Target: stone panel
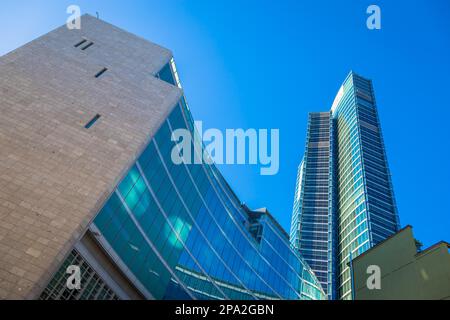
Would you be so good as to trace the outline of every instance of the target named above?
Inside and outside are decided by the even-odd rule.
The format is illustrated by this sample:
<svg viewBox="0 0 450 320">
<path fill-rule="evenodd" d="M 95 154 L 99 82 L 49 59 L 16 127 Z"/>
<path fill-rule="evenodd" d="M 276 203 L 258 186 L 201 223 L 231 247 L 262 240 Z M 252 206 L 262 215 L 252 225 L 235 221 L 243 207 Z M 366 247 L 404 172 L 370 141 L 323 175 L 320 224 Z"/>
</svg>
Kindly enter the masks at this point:
<svg viewBox="0 0 450 320">
<path fill-rule="evenodd" d="M 36 298 L 60 263 L 83 232 L 126 171 L 180 98 L 181 90 L 154 77 L 157 72 L 171 59 L 171 52 L 100 20 L 84 14 L 81 23 L 81 30 L 69 30 L 63 26 L 0 58 L 0 299 Z M 84 38 L 95 43 L 85 50 L 73 46 Z M 98 113 L 100 118 L 89 130 L 83 126 Z M 105 66 L 107 71 L 97 79 L 95 75 Z"/>
</svg>

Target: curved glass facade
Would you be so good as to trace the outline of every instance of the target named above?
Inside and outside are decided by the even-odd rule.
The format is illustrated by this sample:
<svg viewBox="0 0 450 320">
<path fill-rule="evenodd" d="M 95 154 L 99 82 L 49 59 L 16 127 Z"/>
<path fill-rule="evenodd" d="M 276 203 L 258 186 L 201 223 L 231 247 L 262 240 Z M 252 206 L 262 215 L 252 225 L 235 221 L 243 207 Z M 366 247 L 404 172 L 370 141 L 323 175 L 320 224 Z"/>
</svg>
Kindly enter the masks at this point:
<svg viewBox="0 0 450 320">
<path fill-rule="evenodd" d="M 171 153 L 175 145 L 171 138 L 174 129 L 186 128 L 193 134 L 194 128 L 190 112 L 183 97 L 176 106 L 95 218 L 91 226 L 104 249 L 111 254 L 125 272 L 147 298 L 164 299 L 324 299 L 325 295 L 311 269 L 290 245 L 288 236 L 266 210 L 252 211 L 241 204 L 220 173 L 213 164 L 173 164 Z"/>
</svg>

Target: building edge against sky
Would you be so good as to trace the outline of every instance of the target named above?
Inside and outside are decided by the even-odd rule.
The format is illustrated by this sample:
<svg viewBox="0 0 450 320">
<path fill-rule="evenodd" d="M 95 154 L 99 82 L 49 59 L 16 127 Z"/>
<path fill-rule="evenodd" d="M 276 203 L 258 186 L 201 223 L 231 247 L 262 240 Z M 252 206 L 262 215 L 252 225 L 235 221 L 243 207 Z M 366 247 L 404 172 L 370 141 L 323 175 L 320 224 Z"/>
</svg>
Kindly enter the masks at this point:
<svg viewBox="0 0 450 320">
<path fill-rule="evenodd" d="M 355 257 L 398 231 L 400 225 L 376 105 L 372 82 L 351 71 L 340 88 L 329 112 L 309 114 L 305 154 L 298 171 L 291 225 L 291 243 L 303 253 L 305 258 L 318 276 L 330 299 L 352 299 L 352 284 L 348 262 Z"/>
<path fill-rule="evenodd" d="M 370 249 L 352 260 L 352 270 L 355 292 L 354 296 L 355 300 L 450 300 L 450 244 L 443 240 L 425 249 L 421 248 L 422 244 L 414 238 L 411 226 L 407 225 L 395 234 Z M 380 277 L 377 290 L 370 290 L 367 286 L 367 268 L 375 265 L 379 267 Z"/>
<path fill-rule="evenodd" d="M 170 135 L 177 127 L 195 131 L 193 121 L 181 89 L 171 52 L 88 15 L 83 15 L 81 30 L 69 30 L 63 26 L 0 58 L 2 123 L 0 131 L 3 137 L 0 166 L 2 193 L 0 236 L 0 298 L 14 299 L 321 299 L 325 297 L 317 278 L 299 253 L 291 248 L 288 236 L 266 209 L 251 210 L 241 203 L 213 164 L 172 164 L 170 153 L 174 145 Z M 81 267 L 81 290 L 71 290 L 66 286 L 67 268 L 72 265 Z"/>
</svg>

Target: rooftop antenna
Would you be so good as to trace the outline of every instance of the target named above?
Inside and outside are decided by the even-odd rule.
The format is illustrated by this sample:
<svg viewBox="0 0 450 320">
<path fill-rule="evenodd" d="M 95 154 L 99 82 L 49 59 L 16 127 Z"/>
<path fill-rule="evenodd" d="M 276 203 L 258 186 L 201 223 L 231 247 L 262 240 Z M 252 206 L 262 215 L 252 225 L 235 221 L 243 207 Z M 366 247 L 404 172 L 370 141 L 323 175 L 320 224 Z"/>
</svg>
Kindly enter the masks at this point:
<svg viewBox="0 0 450 320">
<path fill-rule="evenodd" d="M 99 13 L 100 12 L 96 11 L 96 16 L 98 20 L 99 18 Z"/>
</svg>

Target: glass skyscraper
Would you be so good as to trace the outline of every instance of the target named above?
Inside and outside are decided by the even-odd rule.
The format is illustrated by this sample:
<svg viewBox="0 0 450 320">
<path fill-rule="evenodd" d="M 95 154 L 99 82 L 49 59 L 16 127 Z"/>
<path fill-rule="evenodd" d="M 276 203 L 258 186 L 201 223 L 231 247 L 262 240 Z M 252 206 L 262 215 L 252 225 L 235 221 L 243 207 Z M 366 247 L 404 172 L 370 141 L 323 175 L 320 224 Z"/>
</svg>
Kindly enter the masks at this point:
<svg viewBox="0 0 450 320">
<path fill-rule="evenodd" d="M 305 155 L 300 165 L 296 185 L 291 227 L 291 243 L 301 252 L 316 274 L 330 299 L 352 299 L 352 288 L 349 261 L 399 230 L 399 222 L 387 160 L 371 81 L 354 73 L 350 72 L 338 92 L 330 111 L 325 113 L 310 113 L 309 118 Z"/>
<path fill-rule="evenodd" d="M 335 243 L 332 239 L 334 225 L 332 219 L 332 181 L 331 176 L 332 164 L 330 136 L 331 128 L 330 112 L 309 113 L 306 150 L 304 157 L 299 167 L 296 186 L 290 236 L 291 242 L 296 249 L 300 251 L 314 271 L 325 291 L 332 290 L 333 269 L 329 257 L 333 256 Z"/>
</svg>

